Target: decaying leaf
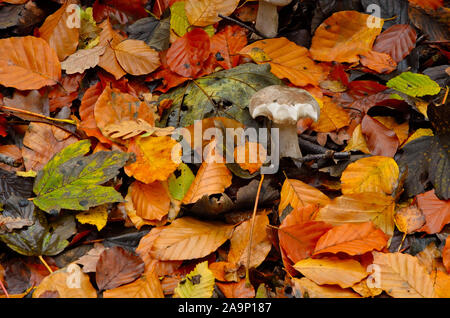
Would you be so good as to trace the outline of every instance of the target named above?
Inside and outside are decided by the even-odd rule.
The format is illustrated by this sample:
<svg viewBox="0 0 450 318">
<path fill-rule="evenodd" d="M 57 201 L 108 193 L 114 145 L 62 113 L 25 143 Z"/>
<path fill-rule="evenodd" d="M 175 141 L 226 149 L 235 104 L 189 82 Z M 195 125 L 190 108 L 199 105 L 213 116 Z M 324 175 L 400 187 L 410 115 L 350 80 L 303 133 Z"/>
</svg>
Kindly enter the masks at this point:
<svg viewBox="0 0 450 318">
<path fill-rule="evenodd" d="M 214 276 L 208 267 L 208 262 L 207 261 L 197 264 L 194 270 L 189 273 L 178 285 L 175 289 L 175 293 L 174 297 L 179 298 L 211 298 L 213 293 L 215 280 Z"/>
</svg>

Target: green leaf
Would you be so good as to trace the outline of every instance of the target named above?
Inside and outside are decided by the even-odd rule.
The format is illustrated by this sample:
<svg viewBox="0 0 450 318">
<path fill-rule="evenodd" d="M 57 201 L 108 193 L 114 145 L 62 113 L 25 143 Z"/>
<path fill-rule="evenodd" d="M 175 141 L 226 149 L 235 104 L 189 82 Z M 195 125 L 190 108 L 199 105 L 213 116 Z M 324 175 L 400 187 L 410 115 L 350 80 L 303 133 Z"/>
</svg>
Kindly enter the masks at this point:
<svg viewBox="0 0 450 318">
<path fill-rule="evenodd" d="M 195 120 L 199 120 L 210 117 L 227 117 L 238 121 L 247 126 L 255 126 L 255 121 L 251 117 L 248 110 L 248 104 L 251 97 L 255 92 L 267 86 L 274 85 L 282 85 L 281 81 L 271 73 L 269 64 L 259 65 L 249 63 L 227 70 L 214 73 L 189 82 L 184 86 L 178 88 L 169 93 L 161 95 L 159 100 L 168 99 L 173 101 L 171 108 L 164 114 L 158 125 L 164 126 L 168 125 L 178 127 L 184 127 L 193 124 Z"/>
<path fill-rule="evenodd" d="M 183 199 L 195 177 L 190 168 L 186 164 L 182 163 L 178 166 L 177 170 L 180 174 L 177 178 L 174 174 L 170 175 L 168 179 L 168 185 L 169 191 L 172 197 L 177 200 L 181 201 Z"/>
<path fill-rule="evenodd" d="M 84 140 L 68 146 L 50 160 L 41 172 L 39 172 L 34 185 L 33 190 L 37 196 L 33 201 L 38 207 L 47 212 L 55 213 L 59 212 L 61 208 L 75 210 L 87 210 L 91 207 L 112 202 L 124 202 L 121 194 L 111 187 L 99 186 L 114 177 L 119 173 L 119 169 L 123 167 L 129 158 L 129 154 L 117 151 L 101 151 L 86 157 L 82 156 L 89 151 L 90 145 L 89 141 Z"/>
<path fill-rule="evenodd" d="M 197 264 L 194 270 L 189 273 L 184 280 L 181 281 L 175 289 L 175 297 L 182 298 L 211 298 L 213 293 L 215 281 L 214 275 L 208 267 L 208 261 L 204 261 L 204 262 Z"/>
<path fill-rule="evenodd" d="M 70 243 L 66 240 L 76 233 L 76 226 L 74 218 L 72 215 L 61 216 L 55 221 L 49 224 L 44 213 L 36 209 L 31 201 L 23 208 L 26 212 L 9 215 L 12 217 L 22 217 L 22 215 L 29 213 L 30 208 L 33 212 L 33 218 L 32 216 L 33 225 L 26 228 L 20 229 L 0 236 L 0 239 L 11 249 L 23 255 L 29 256 L 52 255 L 59 254 Z M 10 212 L 20 206 L 20 197 L 9 198 L 5 206 Z"/>
<path fill-rule="evenodd" d="M 170 9 L 171 13 L 170 22 L 170 28 L 174 31 L 177 36 L 181 37 L 185 35 L 186 33 L 190 31 L 191 25 L 186 15 L 185 8 L 185 1 L 181 1 L 173 4 Z M 203 28 L 203 29 L 211 38 L 215 33 L 214 26 L 210 25 Z"/>
<path fill-rule="evenodd" d="M 388 81 L 386 85 L 390 88 L 394 89 L 398 91 L 406 94 L 413 97 L 419 97 L 427 95 L 435 95 L 439 93 L 441 89 L 439 85 L 435 81 L 431 80 L 429 76 L 425 75 L 408 72 L 404 72 L 398 76 Z"/>
</svg>

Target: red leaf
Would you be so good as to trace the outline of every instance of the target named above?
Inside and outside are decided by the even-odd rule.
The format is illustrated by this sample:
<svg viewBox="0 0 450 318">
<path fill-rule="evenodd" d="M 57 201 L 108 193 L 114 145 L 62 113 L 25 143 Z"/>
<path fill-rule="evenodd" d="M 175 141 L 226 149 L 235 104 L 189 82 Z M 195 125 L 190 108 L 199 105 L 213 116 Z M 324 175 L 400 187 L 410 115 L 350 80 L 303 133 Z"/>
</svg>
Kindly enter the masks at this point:
<svg viewBox="0 0 450 318">
<path fill-rule="evenodd" d="M 425 225 L 417 231 L 423 231 L 429 234 L 439 233 L 443 228 L 446 224 L 450 223 L 450 200 L 441 200 L 435 195 L 435 191 L 431 190 L 422 194 L 417 195 L 417 205 L 422 211 L 425 217 L 426 221 Z"/>
<path fill-rule="evenodd" d="M 363 119 L 361 123 L 361 128 L 363 134 L 366 138 L 367 145 L 372 155 L 379 156 L 393 157 L 397 151 L 399 145 L 399 141 L 397 136 L 395 132 L 385 127 L 383 124 L 367 115 Z"/>
<path fill-rule="evenodd" d="M 237 66 L 239 64 L 240 56 L 238 52 L 246 46 L 247 43 L 246 30 L 236 25 L 231 26 L 227 26 L 221 31 L 214 35 L 211 39 L 211 52 L 219 65 L 226 69 L 230 69 Z"/>
<path fill-rule="evenodd" d="M 172 71 L 184 77 L 194 77 L 203 69 L 203 64 L 208 58 L 210 54 L 210 39 L 207 33 L 202 29 L 196 28 L 175 41 L 169 49 L 167 53 L 167 64 Z"/>
<path fill-rule="evenodd" d="M 379 35 L 373 47 L 373 51 L 389 54 L 396 63 L 400 62 L 414 49 L 416 42 L 416 32 L 411 26 L 407 25 L 400 24 L 398 25 L 394 25 Z"/>
<path fill-rule="evenodd" d="M 7 136 L 7 130 L 6 132 L 7 126 L 7 121 L 5 117 L 2 116 L 4 115 L 0 115 L 0 136 L 4 137 Z"/>
<path fill-rule="evenodd" d="M 322 235 L 332 228 L 332 226 L 324 222 L 318 221 L 309 221 L 307 222 L 278 229 L 278 234 L 281 248 L 285 251 L 286 255 L 291 261 L 295 263 L 312 255 L 314 251 L 317 242 Z"/>
</svg>

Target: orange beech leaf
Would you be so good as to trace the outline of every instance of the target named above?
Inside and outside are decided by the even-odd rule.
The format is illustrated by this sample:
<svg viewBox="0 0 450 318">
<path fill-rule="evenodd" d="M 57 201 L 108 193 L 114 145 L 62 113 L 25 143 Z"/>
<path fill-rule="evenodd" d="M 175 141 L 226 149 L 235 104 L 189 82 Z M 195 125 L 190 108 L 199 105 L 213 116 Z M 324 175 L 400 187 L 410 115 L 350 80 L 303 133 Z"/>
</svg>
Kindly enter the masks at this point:
<svg viewBox="0 0 450 318">
<path fill-rule="evenodd" d="M 336 258 L 330 259 L 325 258 L 319 259 L 312 259 L 310 258 L 299 261 L 293 267 L 306 277 L 317 284 L 322 285 L 326 284 L 329 285 L 338 285 L 342 288 L 348 288 L 359 282 L 368 275 L 365 268 L 357 261 L 352 259 L 341 260 Z"/>
<path fill-rule="evenodd" d="M 207 26 L 215 23 L 220 21 L 219 13 L 220 14 L 227 16 L 232 14 L 238 5 L 239 0 L 186 0 L 185 11 L 186 9 L 186 15 L 191 25 L 200 26 Z"/>
<path fill-rule="evenodd" d="M 125 39 L 118 33 L 118 32 L 114 30 L 108 18 L 99 25 L 102 30 L 99 36 L 99 42 L 98 46 L 102 46 L 105 47 L 105 52 L 101 55 L 99 60 L 98 65 L 99 66 L 114 76 L 116 80 L 120 78 L 126 74 L 124 70 L 120 65 L 116 58 L 113 47 L 117 45 Z"/>
<path fill-rule="evenodd" d="M 373 155 L 378 156 L 392 157 L 395 155 L 400 144 L 399 140 L 395 132 L 388 128 L 378 121 L 374 119 L 368 115 L 365 115 L 361 123 L 361 129 L 362 133 L 366 138 L 368 148 Z"/>
<path fill-rule="evenodd" d="M 164 294 L 162 288 L 161 283 L 158 277 L 155 273 L 151 272 L 147 272 L 135 281 L 129 284 L 125 285 L 112 289 L 107 290 L 103 292 L 103 297 L 106 298 L 164 298 Z"/>
<path fill-rule="evenodd" d="M 344 62 L 353 63 L 359 61 L 359 55 L 363 55 L 370 51 L 377 35 L 382 31 L 383 20 L 376 17 L 354 11 L 341 11 L 335 13 L 321 24 L 316 30 L 312 40 L 312 44 L 310 50 L 312 57 L 316 60 L 330 62 Z M 374 20 L 374 25 L 370 27 L 368 22 Z"/>
<path fill-rule="evenodd" d="M 410 3 L 421 7 L 425 9 L 430 9 L 435 10 L 443 6 L 444 5 L 444 1 L 442 0 L 408 0 Z"/>
<path fill-rule="evenodd" d="M 203 29 L 197 28 L 185 34 L 183 37 L 177 39 L 171 46 L 167 52 L 166 58 L 170 70 L 184 77 L 188 77 L 193 78 L 203 69 L 203 65 L 210 55 L 210 37 Z"/>
<path fill-rule="evenodd" d="M 392 58 L 389 54 L 375 51 L 371 50 L 364 54 L 361 54 L 361 58 L 360 61 L 362 65 L 378 73 L 390 73 L 397 69 L 397 64 Z"/>
<path fill-rule="evenodd" d="M 214 194 L 223 193 L 225 189 L 231 185 L 232 175 L 224 163 L 224 158 L 216 152 L 216 143 L 214 139 L 208 146 L 209 147 L 205 160 L 200 167 L 194 180 L 182 201 L 183 204 L 188 204 L 195 203 L 204 196 L 208 196 Z"/>
<path fill-rule="evenodd" d="M 136 228 L 136 229 L 140 230 L 142 226 L 146 225 L 159 226 L 165 225 L 167 222 L 167 217 L 163 217 L 161 221 L 155 220 L 150 220 L 144 219 L 138 215 L 132 199 L 131 196 L 131 187 L 129 187 L 129 190 L 127 196 L 125 197 L 125 201 L 126 201 L 123 205 L 124 211 L 125 209 L 126 214 L 131 222 Z"/>
<path fill-rule="evenodd" d="M 204 257 L 213 252 L 230 238 L 235 226 L 221 223 L 201 221 L 190 217 L 182 217 L 174 220 L 170 225 L 162 227 L 161 231 L 153 243 L 150 253 L 151 256 L 159 260 L 186 260 Z"/>
<path fill-rule="evenodd" d="M 419 229 L 425 224 L 426 220 L 424 215 L 420 209 L 415 205 L 410 206 L 401 208 L 396 212 L 394 217 L 397 228 L 402 232 L 407 234 L 411 234 Z"/>
<path fill-rule="evenodd" d="M 68 56 L 72 54 L 76 51 L 78 45 L 79 29 L 75 23 L 71 23 L 73 19 L 73 15 L 77 13 L 74 9 L 70 10 L 69 6 L 77 2 L 73 0 L 71 0 L 66 2 L 54 13 L 46 18 L 39 30 L 40 37 L 47 41 L 57 54 L 60 61 L 62 61 Z"/>
<path fill-rule="evenodd" d="M 78 124 L 78 128 L 84 131 L 88 136 L 97 138 L 101 142 L 107 144 L 112 144 L 112 141 L 103 135 L 97 125 L 94 115 L 94 109 L 97 101 L 99 97 L 103 92 L 103 88 L 100 82 L 88 88 L 85 92 L 81 101 L 81 104 L 79 108 L 79 112 L 81 120 Z"/>
<path fill-rule="evenodd" d="M 432 280 L 425 268 L 416 257 L 408 254 L 396 253 L 385 253 L 373 252 L 374 260 L 373 264 L 379 267 L 377 275 L 380 275 L 378 281 L 381 289 L 382 289 L 391 296 L 397 298 L 432 298 L 436 297 Z"/>
<path fill-rule="evenodd" d="M 267 236 L 266 227 L 270 224 L 266 213 L 256 215 L 252 243 L 251 258 L 249 266 L 251 268 L 256 268 L 264 261 L 271 249 L 272 245 Z M 245 265 L 247 261 L 249 245 L 249 236 L 251 225 L 251 220 L 247 220 L 236 227 L 230 240 L 230 249 L 227 262 L 239 265 Z"/>
<path fill-rule="evenodd" d="M 60 85 L 55 86 L 48 94 L 50 110 L 51 113 L 65 106 L 71 107 L 73 101 L 78 98 L 80 84 L 83 78 L 84 74 L 75 74 L 71 75 L 67 75 L 63 76 Z"/>
<path fill-rule="evenodd" d="M 69 145 L 78 141 L 78 139 L 66 131 L 53 125 L 34 122 L 29 125 L 23 140 L 24 147 L 22 148 L 22 152 L 24 160 L 24 164 L 27 171 L 29 170 L 40 171 L 53 156 Z"/>
<path fill-rule="evenodd" d="M 317 215 L 320 206 L 316 204 L 310 204 L 303 206 L 299 206 L 291 211 L 282 221 L 280 225 L 280 228 L 282 228 L 294 225 L 303 223 L 309 221 L 314 220 L 316 215 Z"/>
<path fill-rule="evenodd" d="M 443 263 L 448 273 L 449 271 L 450 273 L 450 239 L 447 238 L 446 241 L 445 245 L 442 251 L 442 253 Z"/>
<path fill-rule="evenodd" d="M 238 272 L 239 266 L 235 264 L 227 262 L 222 261 L 220 262 L 215 262 L 209 265 L 209 268 L 212 272 L 216 280 L 226 282 L 238 282 L 239 280 Z"/>
<path fill-rule="evenodd" d="M 116 57 L 119 63 L 126 72 L 132 75 L 144 75 L 152 72 L 158 68 L 161 64 L 159 58 L 159 53 L 155 50 L 151 48 L 143 41 L 139 40 L 134 40 L 130 39 L 124 41 L 113 47 Z"/>
<path fill-rule="evenodd" d="M 126 120 L 130 120 L 143 119 L 152 126 L 154 123 L 154 118 L 153 113 L 147 103 L 141 101 L 136 97 L 130 94 L 124 93 L 117 89 L 108 87 L 105 88 L 94 105 L 94 115 L 97 126 L 104 135 L 107 136 L 107 127 L 112 124 L 116 124 Z"/>
<path fill-rule="evenodd" d="M 169 213 L 170 203 L 170 198 L 167 192 L 167 190 L 161 182 L 157 181 L 150 184 L 145 184 L 135 180 L 130 186 L 131 199 L 136 210 L 137 215 L 146 220 L 160 220 Z"/>
<path fill-rule="evenodd" d="M 240 58 L 239 51 L 244 48 L 247 43 L 246 30 L 236 25 L 227 25 L 225 28 L 211 37 L 211 52 L 214 56 L 218 64 L 225 69 L 230 69 L 237 66 L 239 63 Z"/>
<path fill-rule="evenodd" d="M 252 285 L 248 286 L 246 280 L 247 279 L 242 279 L 238 282 L 228 283 L 215 282 L 217 286 L 227 299 L 228 298 L 254 298 L 255 296 L 255 291 Z"/>
<path fill-rule="evenodd" d="M 379 35 L 376 40 L 373 47 L 373 51 L 389 54 L 396 63 L 400 63 L 412 50 L 416 44 L 416 31 L 410 25 L 404 24 L 398 24 L 392 26 Z"/>
<path fill-rule="evenodd" d="M 419 209 L 421 209 L 425 217 L 426 222 L 424 226 L 417 231 L 423 231 L 429 234 L 433 234 L 441 232 L 443 228 L 446 224 L 450 223 L 450 200 L 440 200 L 435 194 L 434 188 L 433 190 L 417 195 L 417 205 Z"/>
<path fill-rule="evenodd" d="M 316 244 L 320 237 L 332 228 L 332 226 L 326 223 L 318 221 L 308 221 L 303 223 L 284 227 L 278 229 L 278 235 L 281 249 L 285 252 L 286 256 L 294 263 L 295 263 L 312 255 L 314 251 Z"/>
<path fill-rule="evenodd" d="M 350 289 L 344 289 L 334 285 L 327 285 L 321 286 L 317 284 L 313 281 L 305 277 L 299 279 L 293 277 L 294 287 L 297 293 L 297 290 L 303 298 L 361 298 L 358 294 L 354 292 Z"/>
<path fill-rule="evenodd" d="M 317 204 L 321 206 L 327 205 L 331 201 L 328 197 L 319 190 L 299 180 L 291 179 L 286 179 L 282 186 L 281 193 L 281 197 L 278 209 L 280 216 L 289 204 L 294 210 L 298 207 L 302 207 L 311 204 Z"/>
<path fill-rule="evenodd" d="M 309 128 L 317 132 L 330 132 L 338 130 L 349 125 L 350 121 L 350 117 L 348 112 L 334 102 L 331 98 L 327 97 L 323 97 L 323 102 L 321 105 L 320 116 L 318 122 L 312 124 Z"/>
<path fill-rule="evenodd" d="M 348 223 L 358 223 L 371 221 L 388 235 L 393 235 L 394 229 L 394 222 L 393 217 L 395 206 L 395 202 L 393 198 L 384 194 L 367 192 L 363 193 L 347 194 L 334 199 L 326 206 L 319 210 L 316 219 L 334 225 L 340 225 Z"/>
<path fill-rule="evenodd" d="M 314 255 L 325 253 L 333 253 L 335 254 L 341 252 L 351 255 L 360 255 L 373 250 L 381 251 L 387 245 L 388 237 L 384 232 L 376 228 L 372 222 L 364 222 L 366 223 L 352 224 L 344 224 L 333 228 L 327 232 L 319 239 L 315 248 Z"/>
<path fill-rule="evenodd" d="M 360 159 L 348 165 L 342 174 L 341 177 L 342 188 L 341 189 L 343 194 L 370 192 L 375 192 L 389 194 L 393 193 L 398 183 L 399 173 L 399 168 L 396 162 L 391 158 L 380 156 L 373 156 Z"/>
<path fill-rule="evenodd" d="M 45 40 L 31 36 L 24 37 L 15 37 L 0 39 L 0 84 L 9 87 L 13 87 L 22 90 L 38 89 L 45 86 L 51 86 L 57 84 L 61 76 L 61 66 L 55 51 L 51 48 Z"/>
<path fill-rule="evenodd" d="M 127 175 L 131 176 L 140 181 L 148 184 L 158 180 L 160 181 L 164 181 L 175 171 L 179 164 L 178 159 L 181 158 L 181 149 L 175 140 L 168 136 L 155 137 L 151 136 L 149 137 L 138 137 L 136 141 L 132 138 L 129 144 L 128 151 L 136 154 L 136 162 L 125 166 L 125 171 Z M 172 155 L 176 155 L 177 158 L 172 158 Z"/>
<path fill-rule="evenodd" d="M 234 151 L 234 158 L 236 163 L 238 163 L 241 168 L 248 171 L 252 174 L 259 170 L 265 161 L 266 161 L 267 155 L 266 149 L 261 144 L 252 142 L 245 142 L 245 144 L 237 146 Z"/>
<path fill-rule="evenodd" d="M 294 43 L 283 37 L 279 38 L 261 40 L 247 46 L 240 51 L 240 54 L 247 55 L 253 58 L 253 54 L 261 49 L 270 60 L 262 60 L 254 59 L 259 65 L 267 62 L 271 65 L 271 72 L 281 79 L 288 78 L 294 85 L 301 86 L 305 86 L 309 84 L 316 85 L 327 77 L 323 68 L 314 62 L 307 48 L 305 48 Z"/>
<path fill-rule="evenodd" d="M 450 298 L 450 275 L 442 271 L 438 270 L 435 275 L 434 274 L 432 278 L 434 278 L 435 282 L 435 291 L 437 296 L 441 298 Z"/>
</svg>

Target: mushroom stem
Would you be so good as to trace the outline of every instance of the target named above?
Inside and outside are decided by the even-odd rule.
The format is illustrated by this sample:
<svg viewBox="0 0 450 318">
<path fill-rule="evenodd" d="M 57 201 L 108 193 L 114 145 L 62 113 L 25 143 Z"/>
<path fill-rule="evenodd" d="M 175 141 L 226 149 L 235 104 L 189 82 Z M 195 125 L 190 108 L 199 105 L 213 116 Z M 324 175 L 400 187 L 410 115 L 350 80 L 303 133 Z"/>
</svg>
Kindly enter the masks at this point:
<svg viewBox="0 0 450 318">
<path fill-rule="evenodd" d="M 255 26 L 256 30 L 257 30 L 265 36 L 269 38 L 275 37 L 278 33 L 278 13 L 277 6 L 273 4 L 269 3 L 265 1 L 259 1 L 258 11 Z"/>
<path fill-rule="evenodd" d="M 274 123 L 274 127 L 279 129 L 279 148 L 280 158 L 285 157 L 289 157 L 295 159 L 302 158 L 302 155 L 298 140 L 297 127 L 296 125 L 292 125 L 284 124 L 281 125 Z"/>
</svg>

